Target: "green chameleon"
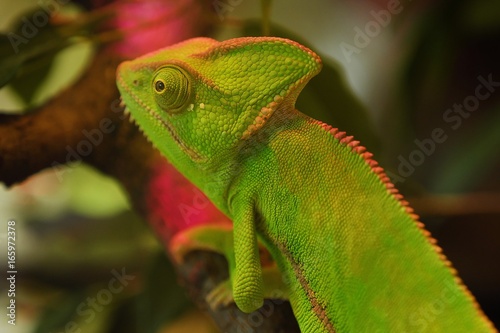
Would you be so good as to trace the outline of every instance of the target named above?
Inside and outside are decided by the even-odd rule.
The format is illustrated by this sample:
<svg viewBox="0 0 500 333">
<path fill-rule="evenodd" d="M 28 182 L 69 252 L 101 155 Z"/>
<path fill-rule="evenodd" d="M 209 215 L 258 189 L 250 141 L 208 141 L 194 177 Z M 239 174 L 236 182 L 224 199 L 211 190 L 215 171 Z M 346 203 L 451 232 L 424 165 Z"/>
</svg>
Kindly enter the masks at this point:
<svg viewBox="0 0 500 333">
<path fill-rule="evenodd" d="M 263 37 L 234 39 L 222 42 L 206 38 L 193 39 L 120 64 L 117 75 L 118 87 L 129 112 L 148 138 L 178 170 L 205 193 L 216 206 L 232 220 L 234 243 L 222 245 L 226 231 L 208 227 L 206 232 L 193 233 L 194 240 L 185 240 L 187 246 L 220 249 L 228 258 L 230 279 L 211 292 L 209 300 L 215 308 L 233 300 L 242 311 L 251 312 L 259 308 L 273 291 L 284 288 L 300 327 L 305 332 L 496 332 L 494 328 L 418 219 L 370 154 L 350 136 L 303 114 L 294 107 L 298 95 L 307 82 L 321 70 L 321 60 L 314 52 L 295 42 L 284 39 Z M 258 241 L 263 243 L 277 263 L 279 271 L 263 272 L 258 253 Z"/>
</svg>

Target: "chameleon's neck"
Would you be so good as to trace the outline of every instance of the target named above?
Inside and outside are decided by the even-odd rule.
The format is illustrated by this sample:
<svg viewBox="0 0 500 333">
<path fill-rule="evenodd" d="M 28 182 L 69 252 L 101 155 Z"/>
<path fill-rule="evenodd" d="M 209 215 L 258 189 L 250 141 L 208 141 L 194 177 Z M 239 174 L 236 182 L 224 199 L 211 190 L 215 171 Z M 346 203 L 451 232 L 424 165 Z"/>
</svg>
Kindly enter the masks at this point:
<svg viewBox="0 0 500 333">
<path fill-rule="evenodd" d="M 234 150 L 223 156 L 219 156 L 193 177 L 195 185 L 201 189 L 215 204 L 220 210 L 227 214 L 229 209 L 227 206 L 228 196 L 233 186 L 238 186 L 239 179 L 245 175 L 248 167 L 247 162 L 261 152 L 269 149 L 269 142 L 283 130 L 290 126 L 294 122 L 305 122 L 308 117 L 296 110 L 290 105 L 284 105 L 278 108 L 262 127 L 247 138 L 241 140 Z"/>
<path fill-rule="evenodd" d="M 210 199 L 217 208 L 227 215 L 228 215 L 229 209 L 227 206 L 227 189 L 237 176 L 242 164 L 237 158 L 237 154 L 233 153 L 226 156 L 219 156 L 209 163 L 198 169 L 196 173 L 192 177 L 188 177 L 193 183 L 197 187 Z"/>
</svg>

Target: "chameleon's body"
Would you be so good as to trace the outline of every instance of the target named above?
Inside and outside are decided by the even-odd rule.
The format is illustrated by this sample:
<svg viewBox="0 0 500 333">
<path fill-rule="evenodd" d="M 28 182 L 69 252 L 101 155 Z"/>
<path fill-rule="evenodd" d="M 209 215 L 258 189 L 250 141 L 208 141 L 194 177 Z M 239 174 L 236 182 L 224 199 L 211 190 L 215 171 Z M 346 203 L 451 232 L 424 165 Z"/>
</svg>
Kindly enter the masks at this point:
<svg viewBox="0 0 500 333">
<path fill-rule="evenodd" d="M 232 291 L 237 305 L 245 312 L 256 311 L 265 295 L 257 248 L 257 236 L 263 242 L 278 264 L 295 315 L 303 332 L 494 332 L 494 328 L 482 312 L 412 212 L 369 153 L 350 137 L 295 110 L 295 100 L 301 89 L 321 68 L 321 61 L 313 52 L 294 42 L 275 38 L 246 38 L 220 42 L 200 37 L 122 64 L 118 71 L 118 86 L 129 111 L 147 136 L 169 160 L 211 199 L 217 207 L 234 221 L 234 254 L 228 253 Z M 222 287 L 211 296 L 214 303 L 225 303 L 226 290 Z"/>
</svg>

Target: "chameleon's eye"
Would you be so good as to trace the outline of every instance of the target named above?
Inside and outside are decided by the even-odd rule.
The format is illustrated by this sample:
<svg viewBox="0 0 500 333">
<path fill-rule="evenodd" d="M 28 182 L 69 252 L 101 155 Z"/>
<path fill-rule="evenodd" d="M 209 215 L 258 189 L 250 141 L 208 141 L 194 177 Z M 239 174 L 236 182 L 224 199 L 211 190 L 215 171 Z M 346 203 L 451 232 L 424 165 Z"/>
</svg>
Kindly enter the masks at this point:
<svg viewBox="0 0 500 333">
<path fill-rule="evenodd" d="M 170 113 L 180 112 L 190 101 L 191 91 L 190 78 L 186 72 L 177 66 L 166 66 L 157 70 L 153 80 L 153 88 L 157 104 L 164 110 Z"/>
<path fill-rule="evenodd" d="M 165 87 L 165 83 L 160 79 L 155 82 L 155 88 L 156 92 L 161 93 L 164 91 Z"/>
</svg>

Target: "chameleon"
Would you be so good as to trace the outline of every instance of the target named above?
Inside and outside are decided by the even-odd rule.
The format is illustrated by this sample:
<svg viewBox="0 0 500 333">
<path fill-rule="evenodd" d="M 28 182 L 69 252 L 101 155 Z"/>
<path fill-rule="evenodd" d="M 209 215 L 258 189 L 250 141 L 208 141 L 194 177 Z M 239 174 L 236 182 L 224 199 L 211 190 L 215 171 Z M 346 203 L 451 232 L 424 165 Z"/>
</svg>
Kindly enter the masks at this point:
<svg viewBox="0 0 500 333">
<path fill-rule="evenodd" d="M 209 198 L 212 203 L 232 221 L 232 228 L 203 227 L 177 241 L 176 249 L 183 251 L 198 247 L 212 248 L 223 253 L 229 261 L 229 278 L 207 295 L 211 306 L 216 308 L 234 301 L 241 311 L 249 313 L 258 309 L 273 291 L 284 290 L 282 297 L 289 300 L 301 332 L 497 332 L 417 216 L 369 152 L 356 140 L 342 131 L 305 115 L 295 108 L 296 99 L 306 83 L 322 69 L 321 60 L 313 51 L 291 40 L 273 37 L 243 37 L 220 42 L 209 38 L 191 39 L 120 64 L 117 70 L 117 85 L 127 111 L 145 135 L 167 160 Z M 276 263 L 276 269 L 263 269 L 259 257 L 259 243 L 264 245 Z"/>
</svg>

